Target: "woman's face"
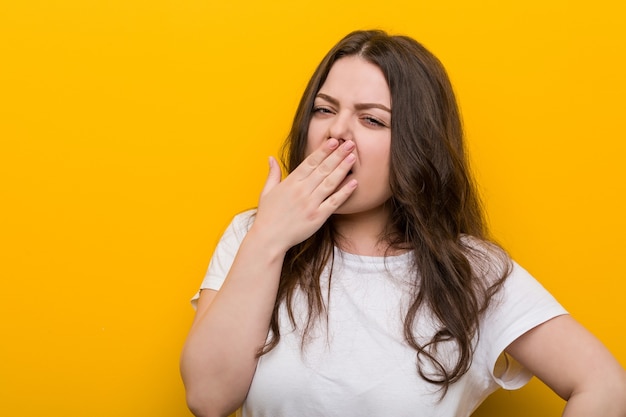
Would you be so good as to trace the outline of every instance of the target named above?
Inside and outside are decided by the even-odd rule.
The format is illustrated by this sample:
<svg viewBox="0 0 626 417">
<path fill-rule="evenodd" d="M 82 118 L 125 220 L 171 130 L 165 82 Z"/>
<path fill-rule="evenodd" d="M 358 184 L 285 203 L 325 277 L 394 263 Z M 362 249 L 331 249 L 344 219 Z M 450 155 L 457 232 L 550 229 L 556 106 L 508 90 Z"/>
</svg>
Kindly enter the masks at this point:
<svg viewBox="0 0 626 417">
<path fill-rule="evenodd" d="M 391 94 L 383 73 L 377 66 L 356 56 L 348 56 L 340 59 L 334 63 L 324 83 L 316 96 L 312 116 L 309 127 L 306 151 L 307 155 L 320 146 L 322 142 L 334 137 L 340 141 L 352 140 L 356 146 L 354 152 L 356 160 L 350 173 L 347 178 L 355 178 L 358 182 L 357 188 L 344 204 L 335 212 L 339 214 L 353 214 L 383 210 L 383 205 L 391 196 L 389 181 L 389 166 L 391 135 Z"/>
</svg>

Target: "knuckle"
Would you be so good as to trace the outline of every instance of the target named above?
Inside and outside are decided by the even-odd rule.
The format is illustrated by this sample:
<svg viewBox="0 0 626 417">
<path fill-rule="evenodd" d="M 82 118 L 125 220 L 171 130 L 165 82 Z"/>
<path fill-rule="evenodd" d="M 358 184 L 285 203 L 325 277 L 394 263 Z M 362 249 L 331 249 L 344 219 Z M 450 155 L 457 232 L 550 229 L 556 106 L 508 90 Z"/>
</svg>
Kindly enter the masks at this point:
<svg viewBox="0 0 626 417">
<path fill-rule="evenodd" d="M 319 214 L 315 211 L 312 210 L 306 213 L 306 218 L 307 222 L 316 222 L 318 219 Z"/>
<path fill-rule="evenodd" d="M 306 166 L 313 169 L 317 167 L 319 163 L 313 155 L 306 159 L 305 158 L 305 162 Z"/>
<path fill-rule="evenodd" d="M 318 170 L 319 174 L 320 174 L 323 176 L 328 176 L 332 171 L 332 167 L 330 167 L 327 163 L 323 163 L 319 165 Z"/>
<path fill-rule="evenodd" d="M 322 182 L 322 187 L 323 185 L 324 189 L 333 190 L 339 185 L 339 181 L 332 176 L 327 176 Z"/>
<path fill-rule="evenodd" d="M 333 212 L 339 208 L 345 201 L 347 197 L 341 194 L 337 193 L 329 197 L 326 202 L 328 207 L 329 208 L 331 212 Z"/>
</svg>

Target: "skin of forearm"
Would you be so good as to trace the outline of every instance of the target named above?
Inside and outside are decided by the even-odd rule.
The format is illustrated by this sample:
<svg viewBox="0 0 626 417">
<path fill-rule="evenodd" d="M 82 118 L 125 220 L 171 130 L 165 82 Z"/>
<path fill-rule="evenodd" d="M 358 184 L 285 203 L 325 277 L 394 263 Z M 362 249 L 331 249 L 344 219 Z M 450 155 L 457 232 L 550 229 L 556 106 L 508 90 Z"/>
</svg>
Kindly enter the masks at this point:
<svg viewBox="0 0 626 417">
<path fill-rule="evenodd" d="M 265 238 L 269 234 L 256 232 L 253 227 L 242 242 L 226 280 L 209 307 L 195 321 L 191 329 L 181 357 L 181 371 L 188 395 L 189 407 L 198 415 L 226 415 L 238 408 L 245 398 L 256 367 L 258 350 L 265 342 L 274 305 L 285 251 Z"/>
</svg>

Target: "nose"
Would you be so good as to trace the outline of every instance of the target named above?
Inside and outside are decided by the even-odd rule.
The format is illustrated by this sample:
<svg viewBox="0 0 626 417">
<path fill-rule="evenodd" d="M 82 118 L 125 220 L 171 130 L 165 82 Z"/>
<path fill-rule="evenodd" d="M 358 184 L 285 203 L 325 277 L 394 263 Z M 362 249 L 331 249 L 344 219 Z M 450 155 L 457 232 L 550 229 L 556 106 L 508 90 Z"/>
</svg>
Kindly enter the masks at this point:
<svg viewBox="0 0 626 417">
<path fill-rule="evenodd" d="M 354 140 L 353 134 L 353 130 L 351 125 L 351 121 L 348 114 L 343 114 L 339 113 L 334 117 L 332 122 L 329 127 L 328 137 L 337 139 L 341 143 L 342 143 L 348 140 Z"/>
</svg>

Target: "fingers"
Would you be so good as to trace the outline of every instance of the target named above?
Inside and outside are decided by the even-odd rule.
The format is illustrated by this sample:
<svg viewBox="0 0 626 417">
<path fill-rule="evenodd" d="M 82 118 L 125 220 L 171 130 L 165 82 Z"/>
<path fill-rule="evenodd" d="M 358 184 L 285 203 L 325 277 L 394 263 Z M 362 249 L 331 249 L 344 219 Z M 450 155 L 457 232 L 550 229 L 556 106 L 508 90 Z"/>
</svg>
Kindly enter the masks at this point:
<svg viewBox="0 0 626 417">
<path fill-rule="evenodd" d="M 268 176 L 260 197 L 255 224 L 262 225 L 259 230 L 270 230 L 274 232 L 285 250 L 311 236 L 350 196 L 357 186 L 356 179 L 347 176 L 356 160 L 354 152 L 355 144 L 351 140 L 341 144 L 335 139 L 329 139 L 317 149 L 286 178 L 282 182 L 280 168 L 275 158 L 270 158 Z"/>
<path fill-rule="evenodd" d="M 317 184 L 314 189 L 311 190 L 311 194 L 314 200 L 321 202 L 327 199 L 332 194 L 337 191 L 346 178 L 356 159 L 355 155 L 350 153 L 336 166 L 332 165 L 329 157 L 310 177 L 317 177 L 316 180 L 311 180 L 311 184 Z M 328 171 L 332 169 L 329 173 Z"/>
<path fill-rule="evenodd" d="M 355 150 L 355 143 L 349 140 L 339 145 L 337 139 L 329 139 L 303 161 L 297 169 L 290 175 L 291 179 L 297 181 L 304 190 L 314 195 L 318 195 L 320 202 L 326 198 L 345 178 L 356 159 L 355 155 L 351 153 Z M 325 195 L 319 196 L 320 192 Z"/>
<path fill-rule="evenodd" d="M 300 180 L 306 178 L 319 167 L 329 155 L 331 155 L 340 145 L 338 140 L 331 138 L 325 142 L 302 162 L 294 171 L 292 175 Z"/>
<path fill-rule="evenodd" d="M 324 200 L 320 206 L 320 210 L 325 213 L 326 217 L 328 217 L 336 211 L 350 196 L 354 192 L 358 185 L 358 184 L 356 179 L 352 179 L 349 181 L 336 192 L 332 194 L 325 200 Z"/>
<path fill-rule="evenodd" d="M 318 177 L 322 180 L 329 176 L 344 160 L 354 156 L 351 152 L 354 150 L 355 146 L 354 142 L 350 141 L 346 141 L 334 152 L 321 162 L 316 170 L 312 174 L 318 175 Z M 353 158 L 350 162 L 354 162 Z"/>
<path fill-rule="evenodd" d="M 261 193 L 261 198 L 273 189 L 277 185 L 281 182 L 281 172 L 280 167 L 278 163 L 274 157 L 270 156 L 269 159 L 269 169 L 268 176 L 265 183 L 264 187 Z"/>
</svg>

